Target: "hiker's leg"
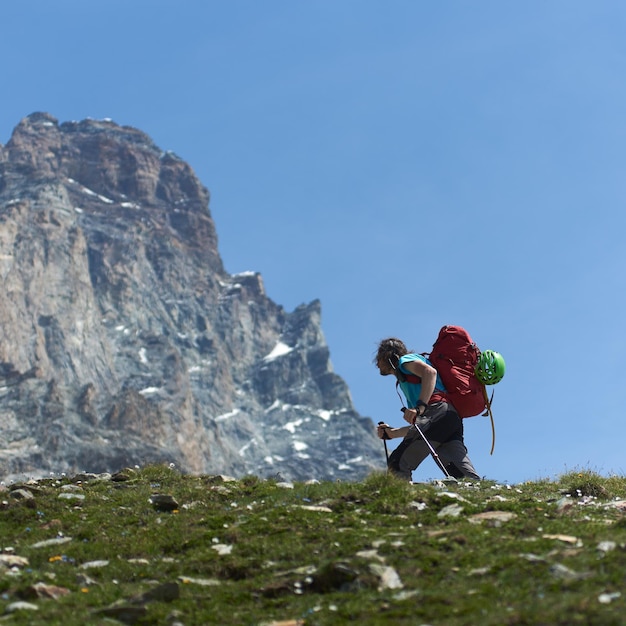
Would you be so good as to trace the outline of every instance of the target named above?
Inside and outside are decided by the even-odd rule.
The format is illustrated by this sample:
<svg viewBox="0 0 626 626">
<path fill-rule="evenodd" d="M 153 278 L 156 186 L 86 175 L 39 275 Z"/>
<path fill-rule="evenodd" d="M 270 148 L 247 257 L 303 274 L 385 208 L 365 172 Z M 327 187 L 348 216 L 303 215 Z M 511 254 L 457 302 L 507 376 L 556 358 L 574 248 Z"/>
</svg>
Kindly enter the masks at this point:
<svg viewBox="0 0 626 626">
<path fill-rule="evenodd" d="M 463 424 L 461 419 L 452 405 L 446 402 L 438 402 L 428 405 L 422 417 L 417 418 L 416 423 L 430 442 L 436 441 L 443 442 L 463 437 Z"/>
<path fill-rule="evenodd" d="M 437 448 L 437 453 L 444 464 L 449 474 L 455 478 L 468 478 L 480 480 L 480 476 L 477 473 L 467 453 L 467 449 L 462 441 L 456 439 L 446 442 Z"/>
<path fill-rule="evenodd" d="M 429 454 L 429 449 L 426 443 L 415 432 L 415 436 L 408 435 L 391 454 L 388 463 L 388 467 L 391 472 L 398 477 L 410 481 L 412 477 L 412 473 Z"/>
</svg>

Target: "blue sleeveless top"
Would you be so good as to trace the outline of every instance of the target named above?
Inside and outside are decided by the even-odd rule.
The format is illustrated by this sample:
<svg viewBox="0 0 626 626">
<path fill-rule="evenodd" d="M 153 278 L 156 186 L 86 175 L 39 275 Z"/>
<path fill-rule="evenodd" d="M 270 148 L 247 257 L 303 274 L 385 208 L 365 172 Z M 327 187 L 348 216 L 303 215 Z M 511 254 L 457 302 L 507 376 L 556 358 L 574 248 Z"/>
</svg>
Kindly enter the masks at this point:
<svg viewBox="0 0 626 626">
<path fill-rule="evenodd" d="M 406 381 L 398 383 L 401 389 L 406 398 L 408 407 L 413 408 L 416 406 L 420 396 L 422 388 L 421 381 L 418 383 L 413 383 Z M 431 362 L 425 357 L 419 354 L 411 353 L 401 357 L 399 361 L 399 367 L 400 371 L 407 375 L 415 375 L 403 366 L 404 364 L 413 361 L 419 360 L 424 362 L 432 367 Z M 437 376 L 435 389 L 444 392 L 447 390 L 445 388 L 438 373 Z"/>
</svg>

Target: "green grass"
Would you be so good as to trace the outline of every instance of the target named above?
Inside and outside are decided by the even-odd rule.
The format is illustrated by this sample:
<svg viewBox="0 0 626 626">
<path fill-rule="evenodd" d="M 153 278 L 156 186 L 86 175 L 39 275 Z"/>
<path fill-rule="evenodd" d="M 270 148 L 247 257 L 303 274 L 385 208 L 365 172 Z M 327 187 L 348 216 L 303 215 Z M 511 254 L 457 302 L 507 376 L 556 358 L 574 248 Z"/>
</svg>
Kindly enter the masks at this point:
<svg viewBox="0 0 626 626">
<path fill-rule="evenodd" d="M 588 470 L 567 473 L 559 478 L 508 486 L 489 481 L 409 485 L 381 473 L 359 483 L 295 483 L 292 488 L 251 477 L 226 483 L 217 477 L 183 475 L 167 466 L 128 470 L 125 481 L 54 478 L 12 487 L 0 494 L 0 547 L 5 555 L 22 556 L 27 562 L 0 570 L 0 621 L 16 624 L 61 624 L 65 626 L 120 623 L 206 625 L 257 625 L 285 621 L 309 625 L 363 624 L 496 625 L 623 624 L 626 607 L 626 514 L 617 501 L 626 497 L 626 477 L 602 477 Z M 154 494 L 172 495 L 181 506 L 173 511 L 158 511 L 149 499 Z M 142 614 L 114 619 L 101 611 L 113 606 L 144 607 Z M 37 582 L 62 588 L 69 592 L 55 600 L 35 595 Z M 168 582 L 179 597 L 156 591 L 156 599 L 141 602 L 137 597 Z M 38 610 L 7 610 L 21 600 L 34 604 Z M 58 538 L 72 538 L 64 543 L 36 547 L 37 542 Z M 14 498 L 16 487 L 31 491 L 33 499 Z M 58 498 L 63 493 L 84 495 L 84 500 Z M 83 565 L 99 561 L 108 563 L 84 569 Z"/>
</svg>

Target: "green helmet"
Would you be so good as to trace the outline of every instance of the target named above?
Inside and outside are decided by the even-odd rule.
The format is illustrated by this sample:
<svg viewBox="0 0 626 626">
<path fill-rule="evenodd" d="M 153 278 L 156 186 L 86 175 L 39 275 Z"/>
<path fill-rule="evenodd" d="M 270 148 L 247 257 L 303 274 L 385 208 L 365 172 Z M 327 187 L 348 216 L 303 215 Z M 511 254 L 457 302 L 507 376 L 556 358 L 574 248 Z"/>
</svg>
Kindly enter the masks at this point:
<svg viewBox="0 0 626 626">
<path fill-rule="evenodd" d="M 493 385 L 499 382 L 503 378 L 505 371 L 505 361 L 500 353 L 490 350 L 486 350 L 480 354 L 475 370 L 476 376 L 480 382 L 486 385 Z"/>
</svg>

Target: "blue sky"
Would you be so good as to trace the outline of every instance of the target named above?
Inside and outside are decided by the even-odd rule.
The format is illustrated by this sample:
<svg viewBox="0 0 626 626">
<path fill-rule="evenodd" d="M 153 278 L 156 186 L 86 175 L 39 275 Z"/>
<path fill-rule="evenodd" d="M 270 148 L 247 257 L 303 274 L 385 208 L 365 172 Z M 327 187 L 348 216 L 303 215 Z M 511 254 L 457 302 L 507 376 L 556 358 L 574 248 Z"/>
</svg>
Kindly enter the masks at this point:
<svg viewBox="0 0 626 626">
<path fill-rule="evenodd" d="M 365 416 L 402 425 L 392 379 L 380 377 L 371 362 L 378 340 L 394 334 L 418 351 L 429 350 L 442 324 L 464 324 L 481 348 L 499 350 L 507 361 L 507 375 L 495 389 L 496 448 L 491 456 L 488 418 L 466 420 L 466 443 L 479 474 L 511 482 L 555 476 L 576 469 L 622 474 L 626 471 L 622 368 L 626 346 L 624 214 L 626 195 L 626 3 L 616 1 L 386 0 L 185 0 L 24 0 L 0 6 L 2 77 L 0 143 L 5 144 L 21 118 L 36 111 L 47 111 L 61 121 L 106 118 L 144 130 L 161 147 L 186 159 L 211 193 L 211 209 L 227 271 L 261 271 L 269 297 L 289 311 L 318 297 L 322 303 L 322 322 L 335 371 L 348 382 L 356 409 Z M 414 475 L 416 481 L 438 475 L 428 460 Z"/>
</svg>

